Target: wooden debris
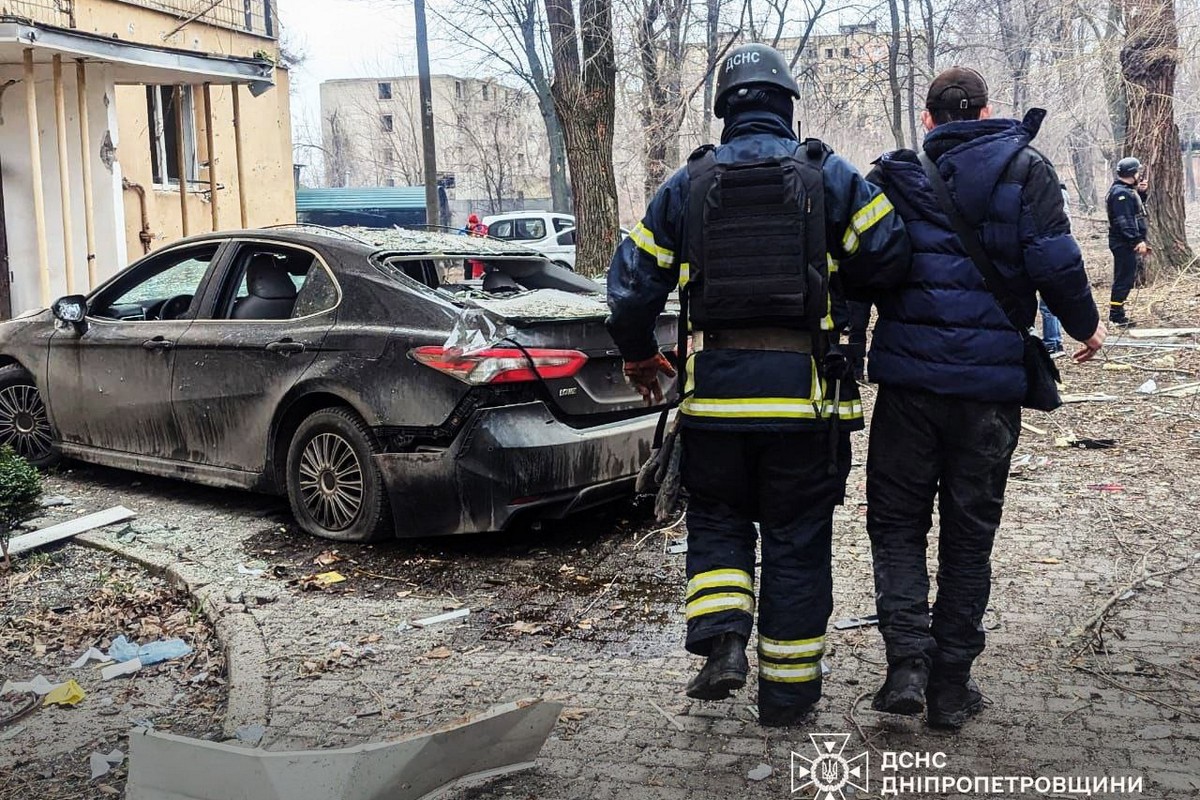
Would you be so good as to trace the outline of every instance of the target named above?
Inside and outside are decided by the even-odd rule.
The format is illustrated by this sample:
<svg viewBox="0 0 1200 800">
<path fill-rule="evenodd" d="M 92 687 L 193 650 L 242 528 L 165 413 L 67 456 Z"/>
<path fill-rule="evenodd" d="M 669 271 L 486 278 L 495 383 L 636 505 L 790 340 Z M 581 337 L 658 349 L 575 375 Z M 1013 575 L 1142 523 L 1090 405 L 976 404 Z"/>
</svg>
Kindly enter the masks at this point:
<svg viewBox="0 0 1200 800">
<path fill-rule="evenodd" d="M 35 532 L 14 537 L 9 544 L 9 555 L 18 555 L 91 530 L 127 520 L 137 516 L 134 512 L 120 505 L 106 510 L 54 525 Z"/>
</svg>

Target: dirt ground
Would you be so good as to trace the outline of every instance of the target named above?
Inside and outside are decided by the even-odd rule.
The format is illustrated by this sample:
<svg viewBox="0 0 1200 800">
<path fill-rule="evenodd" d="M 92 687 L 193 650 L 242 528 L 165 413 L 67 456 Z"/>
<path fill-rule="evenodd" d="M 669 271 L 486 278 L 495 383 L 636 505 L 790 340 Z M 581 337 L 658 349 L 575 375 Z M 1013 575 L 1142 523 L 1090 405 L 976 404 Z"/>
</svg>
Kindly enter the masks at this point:
<svg viewBox="0 0 1200 800">
<path fill-rule="evenodd" d="M 134 525 L 105 532 L 140 553 L 162 555 L 200 570 L 252 615 L 267 644 L 270 693 L 264 747 L 277 750 L 340 746 L 399 736 L 517 697 L 545 697 L 568 707 L 534 771 L 456 794 L 459 798 L 776 798 L 789 795 L 790 754 L 808 747 L 808 733 L 840 731 L 857 751 L 945 751 L 956 775 L 1130 775 L 1145 779 L 1144 798 L 1200 798 L 1200 479 L 1200 393 L 1177 397 L 1137 392 L 1150 379 L 1161 391 L 1200 380 L 1200 335 L 1150 341 L 1115 332 L 1100 359 L 1084 366 L 1060 360 L 1067 394 L 1104 397 L 1068 405 L 1053 414 L 1027 413 L 994 559 L 994 590 L 985 623 L 990 642 L 975 671 L 992 706 L 955 737 L 929 731 L 920 721 L 876 715 L 865 700 L 883 674 L 883 645 L 872 627 L 831 632 L 824 700 L 808 729 L 776 732 L 756 725 L 753 684 L 732 701 L 714 704 L 689 701 L 681 688 L 700 662 L 682 651 L 684 556 L 671 548 L 687 534 L 682 524 L 664 529 L 632 505 L 511 534 L 358 546 L 326 543 L 298 533 L 282 501 L 71 463 L 51 476 L 47 491 L 68 496 L 76 506 L 47 510 L 47 521 L 120 503 L 140 512 Z M 857 436 L 848 500 L 835 519 L 835 620 L 873 611 L 869 548 L 865 533 L 865 436 Z M 101 624 L 37 657 L 38 633 L 14 625 L 32 612 L 9 613 L 6 605 L 0 645 L 25 673 L 63 674 L 63 665 L 113 631 Z M 1191 274 L 1136 292 L 1129 313 L 1146 327 L 1200 327 L 1200 275 Z M 77 795 L 55 794 L 37 783 L 48 764 L 84 772 L 93 739 L 116 747 L 130 716 L 150 716 L 136 706 L 54 761 L 29 744 L 9 783 L 47 797 L 95 796 L 95 789 L 76 779 Z M 208 708 L 192 696 L 154 724 L 218 738 L 220 704 L 213 686 Z M 1107 263 L 1100 234 L 1084 224 L 1080 229 L 1102 309 L 1107 303 Z M 61 604 L 105 591 L 101 570 L 87 566 L 64 582 Z M 465 620 L 419 631 L 403 623 L 458 608 L 470 609 Z M 50 553 L 53 562 L 88 564 L 99 557 L 70 544 Z M 45 709 L 29 720 L 93 714 L 92 695 L 74 712 Z M 168 700 L 196 666 L 166 670 Z M 332 569 L 347 579 L 323 590 L 306 578 Z M 142 588 L 154 582 L 135 571 L 121 580 Z M 22 604 L 33 589 L 22 583 L 9 589 Z M 772 768 L 765 780 L 748 777 L 764 763 Z M 103 783 L 119 791 L 121 772 Z M 1113 442 L 1090 450 L 1088 440 Z"/>
<path fill-rule="evenodd" d="M 119 794 L 125 776 L 125 764 L 93 782 L 88 761 L 92 752 L 128 751 L 127 734 L 132 726 L 150 726 L 158 730 L 208 738 L 219 734 L 225 699 L 225 665 L 222 650 L 207 622 L 192 608 L 188 597 L 120 558 L 75 546 L 67 546 L 20 560 L 12 573 L 0 575 L 0 680 L 26 681 L 41 673 L 52 683 L 75 679 L 88 695 L 76 707 L 37 706 L 27 715 L 0 728 L 0 798 L 80 798 Z M 180 660 L 144 668 L 132 676 L 102 681 L 96 661 L 78 670 L 69 666 L 91 646 L 105 651 L 120 634 L 140 643 L 178 636 L 191 645 L 194 653 Z M 31 702 L 30 695 L 9 696 L 0 701 L 0 717 L 6 717 Z"/>
</svg>

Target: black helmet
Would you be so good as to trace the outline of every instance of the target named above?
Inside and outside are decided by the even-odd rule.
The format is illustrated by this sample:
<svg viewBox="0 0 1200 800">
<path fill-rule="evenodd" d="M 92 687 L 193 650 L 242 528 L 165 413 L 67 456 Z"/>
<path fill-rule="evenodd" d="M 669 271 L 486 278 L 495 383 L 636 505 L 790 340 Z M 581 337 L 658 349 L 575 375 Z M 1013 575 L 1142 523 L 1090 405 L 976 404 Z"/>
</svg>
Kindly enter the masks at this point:
<svg viewBox="0 0 1200 800">
<path fill-rule="evenodd" d="M 1117 173 L 1118 177 L 1127 178 L 1136 176 L 1141 171 L 1141 163 L 1137 158 L 1131 157 L 1127 157 L 1120 160 L 1117 165 Z"/>
<path fill-rule="evenodd" d="M 762 44 L 746 44 L 733 49 L 717 69 L 714 111 L 718 118 L 724 118 L 729 95 L 737 90 L 757 85 L 774 86 L 784 90 L 793 98 L 800 98 L 799 88 L 791 72 L 788 62 L 780 52 L 770 46 Z"/>
</svg>

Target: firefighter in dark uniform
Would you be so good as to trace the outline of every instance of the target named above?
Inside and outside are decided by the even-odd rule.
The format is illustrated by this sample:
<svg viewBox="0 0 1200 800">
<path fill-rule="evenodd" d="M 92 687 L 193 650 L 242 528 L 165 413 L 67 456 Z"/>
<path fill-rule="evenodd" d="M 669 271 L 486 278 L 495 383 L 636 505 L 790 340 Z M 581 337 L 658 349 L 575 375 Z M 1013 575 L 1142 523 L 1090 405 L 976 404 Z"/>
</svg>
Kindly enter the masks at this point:
<svg viewBox="0 0 1200 800">
<path fill-rule="evenodd" d="M 819 141 L 798 142 L 791 123 L 798 88 L 781 53 L 757 43 L 735 48 L 718 69 L 714 113 L 726 123 L 719 147 L 703 147 L 657 191 L 643 219 L 616 251 L 608 276 L 609 329 L 624 358 L 626 378 L 651 402 L 663 399 L 657 378 L 674 372 L 655 341 L 655 320 L 678 285 L 693 334 L 681 407 L 683 451 L 682 482 L 689 495 L 686 606 L 687 650 L 708 660 L 686 689 L 690 697 L 715 701 L 744 686 L 749 668 L 745 651 L 754 619 L 756 522 L 761 524 L 763 566 L 758 600 L 759 708 L 762 725 L 795 725 L 819 698 L 826 626 L 832 607 L 831 563 L 832 511 L 842 501 L 850 462 L 849 432 L 863 429 L 862 402 L 844 357 L 837 353 L 830 287 L 844 280 L 871 291 L 899 283 L 908 272 L 908 238 L 888 199 Z"/>
<path fill-rule="evenodd" d="M 1140 258 L 1149 254 L 1147 217 L 1144 204 L 1146 185 L 1140 178 L 1141 164 L 1137 158 L 1127 157 L 1117 163 L 1117 176 L 1107 196 L 1107 210 L 1109 222 L 1109 246 L 1114 258 L 1114 275 L 1110 305 L 1110 322 L 1121 327 L 1135 325 L 1127 316 L 1125 303 L 1137 280 Z"/>
</svg>

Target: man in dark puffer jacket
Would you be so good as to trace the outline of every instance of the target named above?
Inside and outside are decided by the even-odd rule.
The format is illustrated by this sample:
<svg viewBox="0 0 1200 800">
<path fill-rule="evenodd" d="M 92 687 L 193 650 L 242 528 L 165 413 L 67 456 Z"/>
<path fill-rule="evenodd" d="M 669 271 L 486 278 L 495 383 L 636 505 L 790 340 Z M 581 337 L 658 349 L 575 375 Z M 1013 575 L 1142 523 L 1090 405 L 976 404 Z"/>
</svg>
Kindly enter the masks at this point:
<svg viewBox="0 0 1200 800">
<path fill-rule="evenodd" d="M 985 646 L 982 619 L 990 593 L 990 553 L 1000 520 L 1007 476 L 1020 429 L 1021 404 L 1026 392 L 1022 337 L 992 296 L 942 210 L 916 153 L 903 150 L 883 155 L 869 179 L 881 185 L 900 214 L 912 239 L 913 265 L 907 282 L 900 289 L 875 297 L 878 315 L 869 362 L 869 379 L 881 385 L 872 419 L 867 477 L 868 529 L 872 544 L 878 610 L 889 663 L 887 682 L 874 698 L 877 710 L 916 715 L 927 705 L 930 725 L 955 728 L 983 707 L 982 697 L 969 672 Z M 1030 146 L 1045 113 L 1035 109 L 1022 121 L 990 118 L 986 84 L 977 71 L 956 67 L 939 74 L 931 86 L 923 119 L 928 132 L 923 149 L 936 163 L 964 220 L 978 232 L 986 250 L 1020 301 L 1024 327 L 1034 324 L 1038 291 L 1072 337 L 1087 344 L 1074 357 L 1085 362 L 1100 349 L 1106 333 L 1098 315 L 1077 243 L 1072 238 L 1058 179 L 1052 166 Z M 926 545 L 936 494 L 940 512 L 938 594 L 930 621 Z"/>
</svg>

